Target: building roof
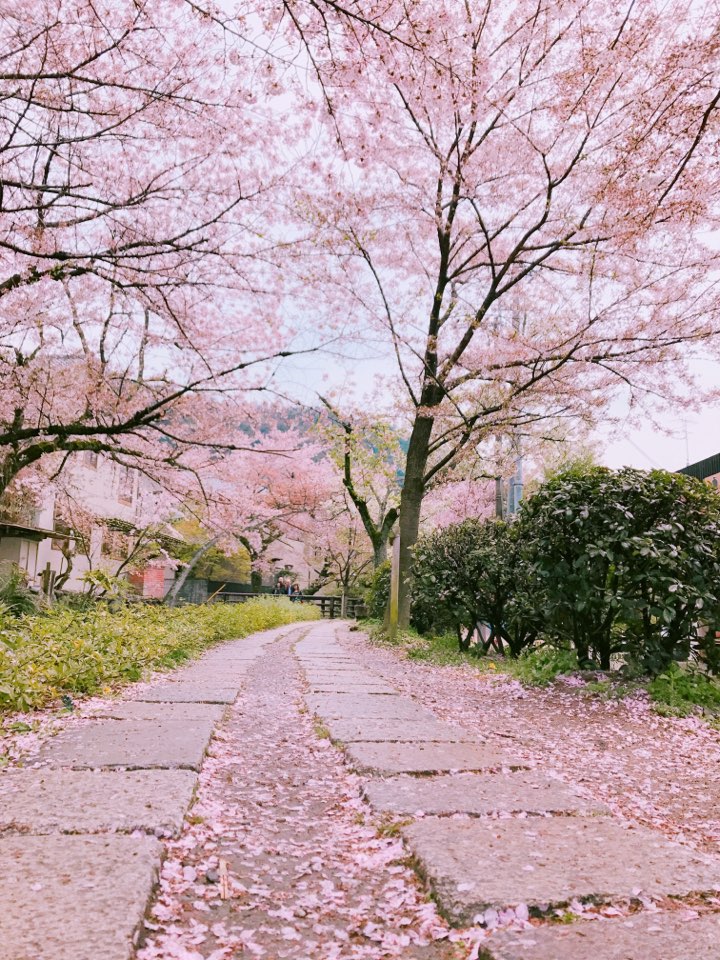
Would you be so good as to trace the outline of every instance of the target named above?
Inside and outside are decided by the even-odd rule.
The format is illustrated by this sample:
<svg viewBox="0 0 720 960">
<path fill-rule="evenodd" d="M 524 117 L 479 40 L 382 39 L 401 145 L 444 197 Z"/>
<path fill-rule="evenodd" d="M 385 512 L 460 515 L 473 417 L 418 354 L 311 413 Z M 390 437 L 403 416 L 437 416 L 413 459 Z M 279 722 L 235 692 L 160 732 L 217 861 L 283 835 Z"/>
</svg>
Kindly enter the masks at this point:
<svg viewBox="0 0 720 960">
<path fill-rule="evenodd" d="M 676 472 L 694 477 L 702 480 L 720 473 L 720 453 L 714 455 L 680 469 Z"/>
<path fill-rule="evenodd" d="M 49 537 L 56 539 L 73 539 L 74 535 L 28 525 L 12 523 L 0 521 L 0 537 L 18 537 L 24 539 L 34 540 L 38 542 Z"/>
</svg>

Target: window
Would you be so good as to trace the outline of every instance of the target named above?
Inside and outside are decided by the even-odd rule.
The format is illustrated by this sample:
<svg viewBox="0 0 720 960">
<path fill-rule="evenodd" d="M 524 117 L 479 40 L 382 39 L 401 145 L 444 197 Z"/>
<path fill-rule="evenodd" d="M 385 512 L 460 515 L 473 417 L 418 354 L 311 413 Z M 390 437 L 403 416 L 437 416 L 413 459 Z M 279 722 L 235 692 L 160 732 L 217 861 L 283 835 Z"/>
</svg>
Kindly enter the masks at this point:
<svg viewBox="0 0 720 960">
<path fill-rule="evenodd" d="M 53 538 L 51 542 L 51 550 L 62 551 L 68 540 L 64 537 L 62 538 Z M 70 536 L 72 532 L 71 528 L 65 524 L 56 521 L 54 525 L 55 532 Z"/>
<path fill-rule="evenodd" d="M 84 463 L 88 468 L 93 469 L 97 469 L 99 460 L 99 455 L 96 451 L 88 450 L 84 452 Z"/>
<path fill-rule="evenodd" d="M 89 547 L 89 543 L 87 537 L 82 533 L 63 522 L 56 521 L 54 525 L 54 529 L 56 533 L 66 535 L 62 537 L 56 537 L 51 540 L 51 549 L 64 553 L 69 550 L 72 553 L 81 552 L 87 555 Z"/>
<path fill-rule="evenodd" d="M 128 535 L 117 530 L 109 529 L 105 529 L 103 533 L 102 548 L 102 555 L 115 560 L 125 560 L 129 556 L 130 550 L 130 539 Z"/>
<path fill-rule="evenodd" d="M 123 465 L 117 465 L 118 475 L 117 481 L 118 499 L 123 503 L 132 504 L 134 499 L 135 473 L 131 468 Z"/>
</svg>

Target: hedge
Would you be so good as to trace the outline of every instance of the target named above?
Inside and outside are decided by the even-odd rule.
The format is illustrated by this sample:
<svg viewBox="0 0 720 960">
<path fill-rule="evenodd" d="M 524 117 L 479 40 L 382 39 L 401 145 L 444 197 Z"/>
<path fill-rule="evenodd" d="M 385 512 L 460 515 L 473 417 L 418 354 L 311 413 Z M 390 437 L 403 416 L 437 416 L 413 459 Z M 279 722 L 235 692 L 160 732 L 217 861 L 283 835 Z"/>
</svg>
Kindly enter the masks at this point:
<svg viewBox="0 0 720 960">
<path fill-rule="evenodd" d="M 618 654 L 648 674 L 658 674 L 697 651 L 712 671 L 720 673 L 720 651 L 714 641 L 720 626 L 720 495 L 700 480 L 664 471 L 612 470 L 598 467 L 587 470 L 570 470 L 548 481 L 522 504 L 519 518 L 509 525 L 495 520 L 469 520 L 421 537 L 414 550 L 413 608 L 416 623 L 424 629 L 455 629 L 461 649 L 467 647 L 479 624 L 487 639 L 477 646 L 486 650 L 491 644 L 515 656 L 538 641 L 575 651 L 580 666 L 610 668 L 612 654 Z"/>
</svg>

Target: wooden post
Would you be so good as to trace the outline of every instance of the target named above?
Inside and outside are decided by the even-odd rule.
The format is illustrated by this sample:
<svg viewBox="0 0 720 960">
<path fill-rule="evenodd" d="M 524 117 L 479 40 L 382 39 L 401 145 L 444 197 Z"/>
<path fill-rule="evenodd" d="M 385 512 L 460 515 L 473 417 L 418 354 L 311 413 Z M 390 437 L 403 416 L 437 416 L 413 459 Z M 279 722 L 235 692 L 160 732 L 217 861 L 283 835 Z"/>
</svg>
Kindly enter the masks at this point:
<svg viewBox="0 0 720 960">
<path fill-rule="evenodd" d="M 399 612 L 399 585 L 400 563 L 400 534 L 397 532 L 390 536 L 391 556 L 391 570 L 390 593 L 388 608 L 387 625 L 387 632 L 389 637 L 394 640 L 397 636 Z"/>
<path fill-rule="evenodd" d="M 340 618 L 345 619 L 347 615 L 347 595 L 343 592 L 341 596 L 340 607 Z"/>
<path fill-rule="evenodd" d="M 48 562 L 41 575 L 42 587 L 43 592 L 47 598 L 49 603 L 52 603 L 54 592 L 54 585 L 56 577 L 56 572 L 51 567 L 50 563 Z"/>
</svg>

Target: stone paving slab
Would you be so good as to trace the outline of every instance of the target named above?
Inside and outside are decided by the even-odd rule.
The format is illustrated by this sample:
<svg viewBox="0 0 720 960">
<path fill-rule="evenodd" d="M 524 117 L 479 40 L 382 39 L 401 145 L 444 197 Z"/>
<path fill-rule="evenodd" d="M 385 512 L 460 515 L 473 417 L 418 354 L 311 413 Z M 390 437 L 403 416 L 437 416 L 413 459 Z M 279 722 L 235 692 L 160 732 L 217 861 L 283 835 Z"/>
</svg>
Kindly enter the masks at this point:
<svg viewBox="0 0 720 960">
<path fill-rule="evenodd" d="M 229 661 L 247 661 L 257 659 L 265 653 L 271 643 L 275 642 L 275 638 L 270 638 L 265 642 L 254 644 L 248 639 L 225 643 L 211 648 L 206 652 L 195 663 L 217 663 Z"/>
<path fill-rule="evenodd" d="M 298 658 L 303 669 L 314 668 L 322 669 L 349 668 L 362 669 L 362 664 L 358 659 L 353 657 L 321 656 L 307 657 L 309 656 L 302 656 Z"/>
<path fill-rule="evenodd" d="M 322 674 L 314 673 L 306 673 L 306 679 L 310 685 L 335 685 L 340 684 L 350 688 L 349 692 L 356 692 L 356 688 L 371 687 L 381 688 L 383 692 L 396 694 L 396 690 L 381 678 L 375 676 L 356 673 L 332 673 Z"/>
<path fill-rule="evenodd" d="M 405 773 L 430 774 L 454 770 L 494 770 L 503 767 L 518 767 L 523 765 L 499 750 L 481 743 L 465 742 L 428 742 L 421 740 L 418 742 L 348 742 L 345 752 L 350 763 L 358 772 L 383 775 Z M 332 727 L 328 724 L 332 735 Z"/>
<path fill-rule="evenodd" d="M 0 776 L 0 830 L 35 834 L 58 833 L 88 834 L 111 831 L 126 832 L 141 830 L 161 836 L 175 836 L 179 834 L 186 811 L 191 801 L 196 781 L 195 773 L 188 770 L 99 771 L 51 770 L 10 771 Z"/>
<path fill-rule="evenodd" d="M 93 769 L 117 767 L 132 769 L 163 768 L 170 769 L 187 768 L 199 771 L 214 725 L 211 719 L 190 721 L 112 720 L 89 721 L 78 727 L 69 729 L 55 737 L 40 750 L 39 759 L 54 767 L 66 767 L 76 769 Z"/>
<path fill-rule="evenodd" d="M 265 653 L 265 648 L 249 649 L 240 647 L 236 648 L 226 647 L 224 646 L 203 655 L 199 662 L 205 664 L 239 663 L 242 664 L 254 661 L 260 657 Z"/>
<path fill-rule="evenodd" d="M 252 661 L 242 662 L 235 661 L 233 663 L 202 665 L 170 673 L 164 679 L 169 682 L 198 685 L 224 689 L 235 685 L 239 686 L 245 680 L 247 665 Z"/>
<path fill-rule="evenodd" d="M 392 694 L 395 690 L 387 685 L 357 682 L 349 683 L 341 681 L 310 681 L 308 685 L 311 693 L 352 693 L 375 694 Z"/>
<path fill-rule="evenodd" d="M 638 915 L 625 919 L 616 919 L 606 922 L 581 921 L 574 924 L 533 929 L 509 934 L 497 933 L 485 944 L 487 957 L 496 960 L 717 960 L 720 955 L 720 915 L 712 914 L 688 921 L 679 913 Z"/>
<path fill-rule="evenodd" d="M 345 648 L 338 645 L 328 644 L 313 647 L 298 643 L 295 648 L 296 654 L 301 661 L 312 659 L 335 659 L 352 660 L 359 663 L 358 656 Z"/>
<path fill-rule="evenodd" d="M 164 703 L 138 700 L 123 700 L 115 702 L 109 702 L 96 712 L 84 716 L 109 719 L 136 720 L 142 719 L 157 720 L 192 721 L 199 719 L 208 719 L 216 723 L 222 719 L 226 708 L 224 704 L 197 702 Z"/>
<path fill-rule="evenodd" d="M 400 815 L 421 812 L 433 815 L 449 815 L 463 813 L 474 815 L 521 812 L 535 813 L 560 812 L 580 814 L 607 813 L 607 808 L 580 798 L 562 783 L 536 771 L 520 771 L 507 774 L 461 774 L 450 776 L 411 777 L 401 776 L 383 780 L 374 780 L 364 785 L 363 790 L 366 798 L 376 810 Z"/>
<path fill-rule="evenodd" d="M 86 837 L 74 836 L 26 837 L 0 838 L 0 954 L 3 960 L 130 960 L 160 864 L 161 845 L 156 839 L 145 837 Z"/>
<path fill-rule="evenodd" d="M 306 680 L 311 684 L 342 684 L 347 687 L 351 688 L 350 692 L 355 692 L 355 688 L 360 687 L 380 687 L 397 696 L 397 690 L 379 678 L 365 677 L 355 674 L 347 673 L 345 674 L 313 675 L 306 675 Z"/>
<path fill-rule="evenodd" d="M 150 702 L 177 703 L 203 703 L 230 704 L 234 702 L 237 697 L 240 687 L 239 683 L 234 685 L 211 685 L 207 683 L 175 682 L 167 682 L 136 692 L 135 699 Z"/>
<path fill-rule="evenodd" d="M 720 861 L 670 843 L 661 835 L 643 828 L 625 829 L 612 819 L 603 817 L 584 818 L 559 816 L 546 818 L 491 820 L 438 818 L 428 817 L 403 828 L 403 833 L 423 875 L 427 879 L 446 916 L 454 923 L 472 923 L 475 916 L 489 908 L 502 909 L 522 902 L 544 911 L 576 899 L 604 902 L 631 896 L 639 889 L 648 895 L 678 896 L 720 890 Z"/>
<path fill-rule="evenodd" d="M 308 673 L 356 673 L 365 676 L 379 676 L 376 672 L 368 669 L 362 664 L 356 661 L 345 661 L 338 663 L 316 663 L 304 664 L 303 669 Z"/>
<path fill-rule="evenodd" d="M 330 717 L 349 719 L 383 719 L 430 720 L 434 719 L 431 713 L 408 699 L 397 695 L 355 694 L 319 694 L 307 696 L 306 699 L 309 707 L 323 718 Z"/>
<path fill-rule="evenodd" d="M 376 674 L 364 670 L 355 664 L 347 667 L 329 667 L 325 668 L 311 667 L 305 668 L 305 675 L 309 678 L 313 677 L 316 678 L 333 677 L 354 678 L 365 680 L 374 680 L 379 681 L 383 679 Z"/>
<path fill-rule="evenodd" d="M 475 738 L 465 730 L 434 719 L 422 720 L 396 720 L 392 719 L 374 720 L 347 719 L 331 717 L 323 720 L 333 739 L 344 743 L 359 742 L 394 742 L 413 743 L 444 742 L 448 743 L 475 742 Z"/>
</svg>

